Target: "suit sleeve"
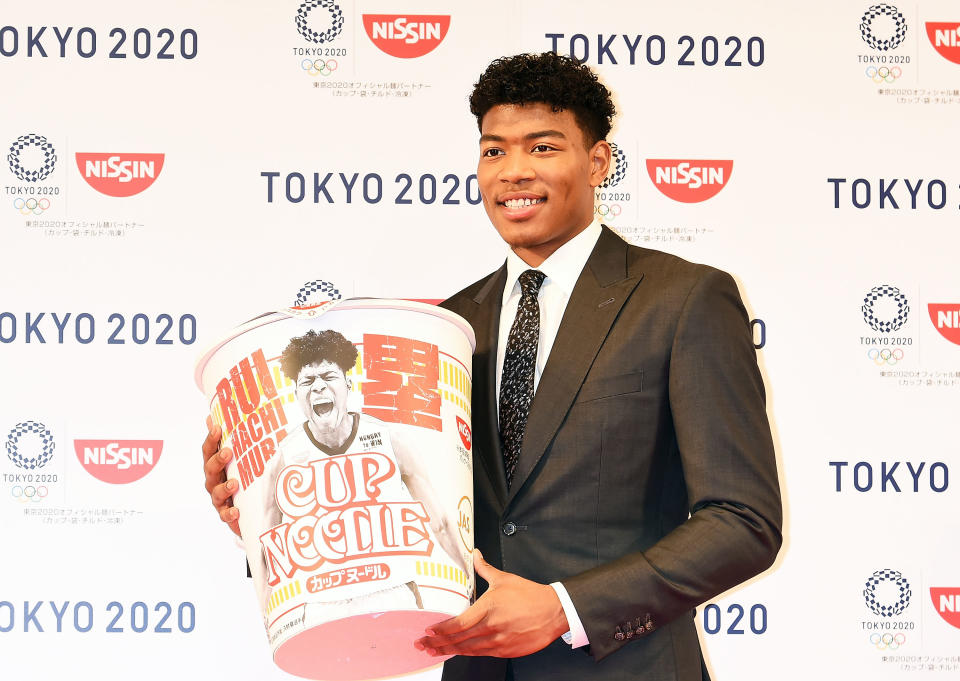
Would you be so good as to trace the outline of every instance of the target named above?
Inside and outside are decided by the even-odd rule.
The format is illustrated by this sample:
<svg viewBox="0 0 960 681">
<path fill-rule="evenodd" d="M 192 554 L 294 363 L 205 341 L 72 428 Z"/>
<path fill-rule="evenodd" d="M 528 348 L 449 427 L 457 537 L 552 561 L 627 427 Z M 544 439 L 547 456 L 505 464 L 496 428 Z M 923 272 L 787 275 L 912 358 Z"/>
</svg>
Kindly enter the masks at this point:
<svg viewBox="0 0 960 681">
<path fill-rule="evenodd" d="M 756 358 L 749 321 L 732 277 L 713 268 L 704 268 L 680 308 L 669 359 L 668 399 L 689 502 L 690 518 L 646 550 L 635 552 L 563 581 L 589 636 L 591 652 L 598 660 L 683 615 L 701 603 L 770 567 L 780 547 L 782 514 L 774 450 L 765 407 L 765 393 Z"/>
</svg>

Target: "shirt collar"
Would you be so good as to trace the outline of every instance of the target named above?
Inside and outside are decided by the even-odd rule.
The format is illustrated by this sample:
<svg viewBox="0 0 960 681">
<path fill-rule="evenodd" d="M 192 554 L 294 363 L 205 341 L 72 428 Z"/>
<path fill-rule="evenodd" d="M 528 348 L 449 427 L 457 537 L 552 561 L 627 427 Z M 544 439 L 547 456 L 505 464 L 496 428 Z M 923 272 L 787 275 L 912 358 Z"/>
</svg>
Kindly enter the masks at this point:
<svg viewBox="0 0 960 681">
<path fill-rule="evenodd" d="M 544 284 L 551 283 L 559 288 L 569 297 L 602 231 L 600 223 L 595 219 L 585 229 L 550 255 L 537 269 L 547 275 Z M 518 288 L 518 277 L 525 271 L 532 268 L 510 249 L 507 255 L 507 276 L 502 303 L 507 304 L 508 299 Z"/>
</svg>

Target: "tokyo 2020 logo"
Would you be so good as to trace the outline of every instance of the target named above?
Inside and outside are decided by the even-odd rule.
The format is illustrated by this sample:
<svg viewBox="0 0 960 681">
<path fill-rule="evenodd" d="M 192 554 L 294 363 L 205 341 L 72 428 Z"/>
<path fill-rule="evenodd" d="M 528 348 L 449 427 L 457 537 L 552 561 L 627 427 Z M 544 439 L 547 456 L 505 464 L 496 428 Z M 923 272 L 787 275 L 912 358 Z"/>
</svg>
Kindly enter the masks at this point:
<svg viewBox="0 0 960 681">
<path fill-rule="evenodd" d="M 883 3 L 869 7 L 863 15 L 859 26 L 862 39 L 871 48 L 880 51 L 888 51 L 896 48 L 905 40 L 907 29 L 907 23 L 902 13 L 894 6 Z M 874 23 L 878 24 L 882 17 L 888 17 L 892 24 L 892 32 L 883 37 L 879 37 Z"/>
<path fill-rule="evenodd" d="M 908 580 L 898 571 L 886 569 L 874 572 L 866 581 L 863 593 L 867 607 L 875 614 L 882 617 L 890 617 L 901 614 L 909 605 L 912 593 Z"/>
<path fill-rule="evenodd" d="M 881 285 L 870 290 L 865 297 L 861 308 L 864 320 L 872 329 L 881 333 L 888 333 L 900 329 L 907 321 L 910 309 L 906 296 L 896 287 L 888 285 Z M 890 301 L 897 307 L 890 317 L 878 317 L 877 302 Z"/>
<path fill-rule="evenodd" d="M 8 153 L 7 158 L 11 172 L 19 179 L 26 182 L 35 182 L 46 179 L 54 170 L 57 158 L 53 145 L 43 136 L 35 134 L 27 134 L 19 137 L 12 144 Z M 24 151 L 35 149 L 42 155 L 39 164 L 30 166 L 24 164 Z"/>
<path fill-rule="evenodd" d="M 628 165 L 627 159 L 622 149 L 615 143 L 610 144 L 612 155 L 613 168 L 608 174 L 604 181 L 600 184 L 600 188 L 608 188 L 616 186 L 624 179 Z"/>
<path fill-rule="evenodd" d="M 342 32 L 344 21 L 343 14 L 339 6 L 332 0 L 307 0 L 299 6 L 295 19 L 298 32 L 306 39 L 314 43 L 325 43 L 333 40 Z M 308 23 L 311 12 L 317 8 L 325 9 L 330 14 L 331 22 L 330 27 L 323 31 L 317 31 L 311 28 Z"/>
<path fill-rule="evenodd" d="M 315 280 L 305 283 L 299 290 L 292 307 L 305 308 L 341 299 L 342 295 L 333 283 L 322 280 Z"/>
<path fill-rule="evenodd" d="M 19 468 L 30 471 L 44 467 L 52 459 L 55 449 L 55 443 L 52 435 L 44 424 L 33 421 L 27 421 L 16 424 L 9 434 L 6 443 L 7 457 Z M 25 455 L 21 450 L 21 439 L 31 434 L 39 438 L 40 444 L 40 451 Z"/>
</svg>

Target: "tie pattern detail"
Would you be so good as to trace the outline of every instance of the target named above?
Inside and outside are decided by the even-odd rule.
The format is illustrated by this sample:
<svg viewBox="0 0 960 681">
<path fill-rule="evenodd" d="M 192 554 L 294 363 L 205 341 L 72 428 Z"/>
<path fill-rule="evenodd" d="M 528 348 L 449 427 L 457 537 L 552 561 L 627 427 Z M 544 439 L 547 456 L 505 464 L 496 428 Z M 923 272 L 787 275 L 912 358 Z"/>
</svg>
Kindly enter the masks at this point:
<svg viewBox="0 0 960 681">
<path fill-rule="evenodd" d="M 540 329 L 540 311 L 537 296 L 546 275 L 538 270 L 525 270 L 518 279 L 522 292 L 515 319 L 510 330 L 506 347 L 502 372 L 499 399 L 499 415 L 500 433 L 507 484 L 511 485 L 520 452 L 534 390 L 534 379 Z"/>
</svg>

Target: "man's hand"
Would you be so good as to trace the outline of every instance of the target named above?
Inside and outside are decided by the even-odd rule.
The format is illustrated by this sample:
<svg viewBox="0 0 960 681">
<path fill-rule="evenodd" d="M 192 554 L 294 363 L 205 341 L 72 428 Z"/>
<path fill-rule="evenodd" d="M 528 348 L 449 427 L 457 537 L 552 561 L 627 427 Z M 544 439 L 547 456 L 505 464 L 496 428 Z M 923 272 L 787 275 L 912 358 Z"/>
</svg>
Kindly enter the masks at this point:
<svg viewBox="0 0 960 681">
<path fill-rule="evenodd" d="M 426 651 L 432 655 L 476 655 L 510 658 L 524 656 L 541 650 L 569 629 L 560 601 L 552 587 L 527 580 L 516 575 L 498 570 L 485 561 L 479 550 L 474 550 L 474 563 L 477 574 L 489 583 L 489 588 L 475 603 L 460 615 L 429 627 L 426 636 L 413 643 L 417 649 Z"/>
<path fill-rule="evenodd" d="M 221 433 L 221 427 L 213 424 L 211 419 L 208 415 L 207 420 L 208 434 L 203 443 L 202 450 L 204 461 L 205 483 L 206 490 L 210 494 L 211 500 L 220 517 L 236 535 L 241 536 L 238 524 L 239 511 L 233 507 L 232 496 L 239 486 L 236 479 L 227 480 L 225 471 L 227 464 L 232 457 L 232 450 L 228 448 L 220 449 L 219 444 Z"/>
</svg>

